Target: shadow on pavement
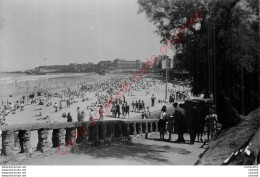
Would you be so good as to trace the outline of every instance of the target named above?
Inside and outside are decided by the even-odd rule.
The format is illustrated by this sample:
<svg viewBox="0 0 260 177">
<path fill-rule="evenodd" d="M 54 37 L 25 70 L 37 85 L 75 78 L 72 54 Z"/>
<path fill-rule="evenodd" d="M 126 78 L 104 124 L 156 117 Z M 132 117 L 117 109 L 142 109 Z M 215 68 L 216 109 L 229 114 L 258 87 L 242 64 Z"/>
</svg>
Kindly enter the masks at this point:
<svg viewBox="0 0 260 177">
<path fill-rule="evenodd" d="M 163 146 L 155 145 L 151 145 L 136 143 L 131 143 L 127 144 L 115 144 L 108 147 L 98 147 L 78 152 L 73 152 L 76 154 L 85 154 L 91 156 L 96 159 L 100 158 L 103 159 L 115 158 L 122 159 L 127 159 L 131 158 L 137 160 L 147 161 L 151 162 L 152 161 L 156 163 L 156 162 L 168 164 L 172 164 L 172 163 L 169 159 L 169 155 L 172 155 L 171 156 L 175 153 L 185 155 L 189 155 L 191 152 L 184 149 L 185 148 L 180 148 L 172 147 L 167 145 Z"/>
</svg>

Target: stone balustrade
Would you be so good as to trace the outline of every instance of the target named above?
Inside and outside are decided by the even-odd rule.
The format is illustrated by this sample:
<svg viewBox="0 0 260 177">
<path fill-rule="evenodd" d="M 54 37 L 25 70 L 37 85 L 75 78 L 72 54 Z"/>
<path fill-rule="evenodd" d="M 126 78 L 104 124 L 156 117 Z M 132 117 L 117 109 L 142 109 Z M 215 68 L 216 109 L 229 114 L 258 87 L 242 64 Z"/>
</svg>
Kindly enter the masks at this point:
<svg viewBox="0 0 260 177">
<path fill-rule="evenodd" d="M 36 151 L 44 152 L 48 151 L 51 147 L 50 145 L 55 148 L 62 145 L 71 147 L 75 145 L 75 144 L 79 144 L 84 147 L 88 147 L 90 145 L 94 145 L 114 143 L 125 142 L 131 141 L 131 136 L 145 135 L 145 137 L 148 137 L 148 133 L 157 132 L 158 130 L 158 119 L 147 119 L 143 120 L 110 120 L 98 121 L 94 124 L 87 121 L 83 122 L 45 123 L 28 124 L 16 125 L 12 125 L 0 126 L 2 133 L 2 146 L 1 155 L 13 155 L 14 139 L 14 133 L 18 131 L 18 136 L 21 149 L 20 153 L 28 153 L 32 151 L 31 140 L 31 132 L 37 130 L 38 134 L 38 139 Z M 52 142 L 48 142 L 49 132 L 52 129 Z"/>
</svg>

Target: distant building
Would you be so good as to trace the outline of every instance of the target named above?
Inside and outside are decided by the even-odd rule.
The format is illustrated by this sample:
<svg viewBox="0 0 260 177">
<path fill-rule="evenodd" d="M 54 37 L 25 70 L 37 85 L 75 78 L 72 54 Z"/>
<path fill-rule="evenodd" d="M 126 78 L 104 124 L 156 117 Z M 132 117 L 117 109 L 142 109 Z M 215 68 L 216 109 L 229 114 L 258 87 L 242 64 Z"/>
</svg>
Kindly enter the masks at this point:
<svg viewBox="0 0 260 177">
<path fill-rule="evenodd" d="M 140 60 L 130 61 L 116 59 L 115 64 L 116 67 L 118 72 L 126 73 L 131 72 L 135 72 L 141 67 L 141 63 Z"/>
<path fill-rule="evenodd" d="M 140 68 L 142 64 L 140 60 L 130 61 L 129 61 L 122 59 L 118 59 L 118 58 L 112 61 L 107 60 L 98 62 L 98 64 L 90 63 L 90 62 L 86 64 L 86 63 L 81 64 L 75 63 L 71 63 L 67 65 L 51 65 L 47 66 L 46 64 L 43 66 L 36 67 L 34 70 L 37 71 L 42 71 L 45 73 L 49 73 L 53 72 L 64 73 L 70 72 L 73 73 L 75 72 L 80 73 L 84 73 L 95 72 L 100 74 L 111 73 L 130 73 L 135 72 Z M 33 73 L 33 70 L 32 70 L 28 70 L 28 73 Z"/>
</svg>

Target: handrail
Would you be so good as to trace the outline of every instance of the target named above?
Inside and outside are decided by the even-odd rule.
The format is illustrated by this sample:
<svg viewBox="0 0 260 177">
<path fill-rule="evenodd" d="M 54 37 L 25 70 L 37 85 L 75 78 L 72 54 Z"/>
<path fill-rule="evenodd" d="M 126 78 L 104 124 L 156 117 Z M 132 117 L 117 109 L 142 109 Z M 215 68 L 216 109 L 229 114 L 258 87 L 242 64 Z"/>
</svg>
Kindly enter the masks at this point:
<svg viewBox="0 0 260 177">
<path fill-rule="evenodd" d="M 83 125 L 88 125 L 89 123 L 88 121 L 85 121 L 81 122 L 62 122 L 46 123 L 42 123 L 24 124 L 18 124 L 10 125 L 0 126 L 0 130 L 3 131 L 11 130 L 14 131 L 20 131 L 24 130 L 31 131 L 41 129 L 49 129 L 51 130 L 56 129 L 71 128 L 75 127 L 79 127 Z M 133 122 L 139 123 L 143 123 L 156 122 L 159 120 L 157 119 L 141 119 L 137 120 L 108 120 L 98 121 L 94 122 L 97 123 L 104 122 L 102 123 L 111 122 L 122 122 L 135 123 Z"/>
</svg>

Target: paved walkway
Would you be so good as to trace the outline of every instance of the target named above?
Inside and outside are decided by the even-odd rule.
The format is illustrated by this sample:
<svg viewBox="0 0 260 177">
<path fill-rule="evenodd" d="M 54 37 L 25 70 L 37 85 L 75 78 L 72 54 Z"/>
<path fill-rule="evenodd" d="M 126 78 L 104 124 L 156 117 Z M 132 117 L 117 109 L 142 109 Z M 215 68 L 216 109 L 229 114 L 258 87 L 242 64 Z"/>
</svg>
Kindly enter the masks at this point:
<svg viewBox="0 0 260 177">
<path fill-rule="evenodd" d="M 199 159 L 199 155 L 204 152 L 205 148 L 201 148 L 202 143 L 195 143 L 194 145 L 186 144 L 180 144 L 171 142 L 167 142 L 159 141 L 158 137 L 148 139 L 140 140 L 133 143 L 127 144 L 118 144 L 112 145 L 108 147 L 99 147 L 93 148 L 88 150 L 75 153 L 70 152 L 65 155 L 60 155 L 58 152 L 53 155 L 44 157 L 35 157 L 28 160 L 22 162 L 22 164 L 31 165 L 194 165 L 197 161 Z M 185 139 L 189 139 L 189 135 L 185 135 Z M 174 140 L 178 137 L 174 134 L 173 138 Z M 169 137 L 166 134 L 165 138 Z"/>
</svg>

